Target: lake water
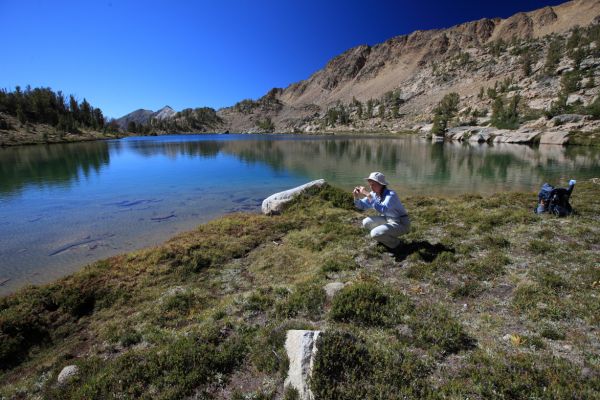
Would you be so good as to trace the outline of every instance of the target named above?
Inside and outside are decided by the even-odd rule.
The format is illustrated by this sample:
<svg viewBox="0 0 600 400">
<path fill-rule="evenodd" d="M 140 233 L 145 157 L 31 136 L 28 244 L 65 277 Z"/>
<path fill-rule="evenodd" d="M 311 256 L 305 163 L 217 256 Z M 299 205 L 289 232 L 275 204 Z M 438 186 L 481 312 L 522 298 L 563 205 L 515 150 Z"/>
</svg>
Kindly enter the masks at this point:
<svg viewBox="0 0 600 400">
<path fill-rule="evenodd" d="M 595 148 L 550 146 L 543 147 L 503 144 L 432 143 L 417 137 L 395 138 L 364 138 L 238 135 L 189 135 L 181 136 L 142 137 L 98 142 L 0 148 L 0 294 L 6 294 L 27 283 L 45 283 L 69 273 L 90 262 L 112 255 L 161 243 L 177 233 L 191 229 L 201 223 L 233 211 L 259 212 L 261 201 L 269 195 L 320 178 L 349 190 L 374 170 L 383 171 L 402 198 L 414 194 L 437 194 L 488 193 L 500 191 L 536 191 L 544 181 L 565 186 L 569 178 L 582 179 L 600 176 L 600 150 Z"/>
</svg>

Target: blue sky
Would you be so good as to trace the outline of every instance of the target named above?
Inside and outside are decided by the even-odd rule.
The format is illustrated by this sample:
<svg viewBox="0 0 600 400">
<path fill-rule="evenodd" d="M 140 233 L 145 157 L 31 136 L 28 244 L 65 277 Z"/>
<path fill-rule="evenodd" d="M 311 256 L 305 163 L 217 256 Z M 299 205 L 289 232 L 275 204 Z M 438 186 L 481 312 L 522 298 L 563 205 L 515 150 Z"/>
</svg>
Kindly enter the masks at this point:
<svg viewBox="0 0 600 400">
<path fill-rule="evenodd" d="M 274 87 L 283 87 L 306 78 L 325 65 L 328 60 L 353 46 L 380 43 L 394 36 L 420 29 L 441 28 L 486 17 L 507 17 L 519 11 L 528 11 L 548 5 L 557 5 L 563 1 L 511 0 L 495 1 L 467 0 L 445 1 L 422 0 L 418 1 L 298 0 L 208 1 L 152 0 L 148 1 L 90 0 L 68 1 L 0 0 L 0 35 L 2 42 L 0 56 L 0 88 L 11 90 L 16 86 L 49 87 L 88 101 L 103 110 L 105 115 L 116 118 L 140 108 L 156 110 L 167 104 L 177 110 L 189 107 L 208 106 L 218 108 L 231 105 L 245 98 L 258 98 Z"/>
</svg>

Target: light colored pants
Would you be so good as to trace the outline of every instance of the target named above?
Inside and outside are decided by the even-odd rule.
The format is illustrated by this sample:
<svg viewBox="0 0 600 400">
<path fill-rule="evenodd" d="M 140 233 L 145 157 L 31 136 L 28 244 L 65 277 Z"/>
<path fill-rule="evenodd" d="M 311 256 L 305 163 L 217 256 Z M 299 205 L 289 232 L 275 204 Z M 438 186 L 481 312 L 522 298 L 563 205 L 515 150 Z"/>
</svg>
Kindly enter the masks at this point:
<svg viewBox="0 0 600 400">
<path fill-rule="evenodd" d="M 362 221 L 363 227 L 364 227 L 370 230 L 370 236 L 379 242 L 390 248 L 396 248 L 401 242 L 398 238 L 398 236 L 407 233 L 410 228 L 410 222 L 408 217 L 403 218 L 399 221 L 394 220 L 381 216 L 376 216 L 372 217 L 367 217 Z"/>
</svg>

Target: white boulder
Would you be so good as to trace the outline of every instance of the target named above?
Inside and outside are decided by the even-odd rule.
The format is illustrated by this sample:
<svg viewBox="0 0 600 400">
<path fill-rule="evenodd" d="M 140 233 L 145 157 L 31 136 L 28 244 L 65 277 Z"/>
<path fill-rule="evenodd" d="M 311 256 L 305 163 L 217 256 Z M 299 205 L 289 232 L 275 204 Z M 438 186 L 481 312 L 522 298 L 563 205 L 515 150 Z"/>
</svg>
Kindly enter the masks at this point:
<svg viewBox="0 0 600 400">
<path fill-rule="evenodd" d="M 550 144 L 563 145 L 568 143 L 569 137 L 569 131 L 556 131 L 554 132 L 546 132 L 541 135 L 540 140 L 540 144 Z"/>
<path fill-rule="evenodd" d="M 288 375 L 283 386 L 287 387 L 290 386 L 297 390 L 301 400 L 313 400 L 314 397 L 309 387 L 308 382 L 312 372 L 315 357 L 317 349 L 316 344 L 320 331 L 298 330 L 288 330 L 286 340 L 285 347 L 289 361 L 289 366 Z"/>
<path fill-rule="evenodd" d="M 262 204 L 262 212 L 267 215 L 270 215 L 280 213 L 284 205 L 292 200 L 296 197 L 310 188 L 315 187 L 321 187 L 326 183 L 324 179 L 319 179 L 305 184 L 298 187 L 274 194 L 265 199 Z"/>
<path fill-rule="evenodd" d="M 520 129 L 515 131 L 507 130 L 500 130 L 496 131 L 498 135 L 494 138 L 494 142 L 507 143 L 532 143 L 534 140 L 540 133 L 538 130 L 526 129 Z"/>
<path fill-rule="evenodd" d="M 59 385 L 62 385 L 67 383 L 79 373 L 79 367 L 75 365 L 70 365 L 65 367 L 64 367 L 61 371 L 58 376 L 57 381 Z"/>
<path fill-rule="evenodd" d="M 579 103 L 583 105 L 583 106 L 587 106 L 587 102 L 588 103 L 584 97 L 578 94 L 570 94 L 567 99 L 566 104 L 568 105 L 572 105 L 576 103 Z"/>
<path fill-rule="evenodd" d="M 345 287 L 345 284 L 341 282 L 333 282 L 326 284 L 324 287 L 324 289 L 328 298 L 332 298 L 335 294 L 343 288 Z"/>
</svg>

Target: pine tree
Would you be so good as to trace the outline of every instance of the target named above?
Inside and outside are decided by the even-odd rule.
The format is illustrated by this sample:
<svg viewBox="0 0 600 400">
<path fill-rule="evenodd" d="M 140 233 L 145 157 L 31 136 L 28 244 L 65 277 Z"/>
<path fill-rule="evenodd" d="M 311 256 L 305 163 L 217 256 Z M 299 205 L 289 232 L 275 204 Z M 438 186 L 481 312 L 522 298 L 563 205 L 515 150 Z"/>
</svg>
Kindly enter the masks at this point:
<svg viewBox="0 0 600 400">
<path fill-rule="evenodd" d="M 399 118 L 399 105 L 396 103 L 395 102 L 392 106 L 391 110 L 391 114 L 392 118 L 396 119 Z"/>
<path fill-rule="evenodd" d="M 378 115 L 382 120 L 386 118 L 385 117 L 386 112 L 384 103 L 383 103 L 379 105 L 378 111 Z"/>
<path fill-rule="evenodd" d="M 363 115 L 363 107 L 361 102 L 358 102 L 357 105 L 357 115 L 359 119 L 362 119 Z"/>
<path fill-rule="evenodd" d="M 519 118 L 518 107 L 520 100 L 520 95 L 516 95 L 511 98 L 510 102 L 505 108 L 505 102 L 502 96 L 498 96 L 495 100 L 492 109 L 491 124 L 497 128 L 506 129 L 516 129 L 519 124 Z"/>
<path fill-rule="evenodd" d="M 445 95 L 434 110 L 434 118 L 432 130 L 432 133 L 438 135 L 442 134 L 446 132 L 448 123 L 456 114 L 458 110 L 458 105 L 460 99 L 458 93 L 453 92 Z"/>
<path fill-rule="evenodd" d="M 521 69 L 526 77 L 530 76 L 532 72 L 532 57 L 531 53 L 528 49 L 527 51 L 526 51 L 520 56 L 519 63 L 521 65 Z"/>
<path fill-rule="evenodd" d="M 90 105 L 85 98 L 84 98 L 80 105 L 80 116 L 82 124 L 87 127 L 92 126 L 92 109 Z"/>
<path fill-rule="evenodd" d="M 69 101 L 69 108 L 70 112 L 73 117 L 74 121 L 80 121 L 80 114 L 79 105 L 77 101 L 72 94 L 71 96 L 70 94 Z"/>
<path fill-rule="evenodd" d="M 548 48 L 545 65 L 545 72 L 550 75 L 554 75 L 556 68 L 558 65 L 562 56 L 562 52 L 563 40 L 558 38 L 551 42 Z"/>
<path fill-rule="evenodd" d="M 368 119 L 372 118 L 373 114 L 373 101 L 374 100 L 370 99 L 367 101 L 366 118 Z"/>
</svg>

